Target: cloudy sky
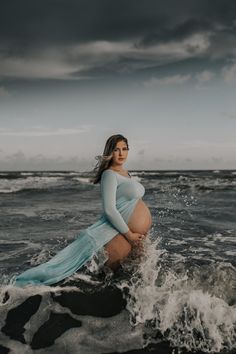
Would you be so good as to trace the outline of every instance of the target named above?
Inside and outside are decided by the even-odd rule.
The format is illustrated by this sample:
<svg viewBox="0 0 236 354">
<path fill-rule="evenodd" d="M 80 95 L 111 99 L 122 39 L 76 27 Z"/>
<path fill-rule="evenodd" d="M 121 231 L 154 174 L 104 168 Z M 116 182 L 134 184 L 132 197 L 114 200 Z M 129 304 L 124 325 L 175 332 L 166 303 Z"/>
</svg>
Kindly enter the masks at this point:
<svg viewBox="0 0 236 354">
<path fill-rule="evenodd" d="M 236 2 L 232 0 L 164 0 L 83 0 L 9 0 L 0 2 L 0 170 L 87 170 L 95 166 L 95 156 L 102 153 L 106 139 L 113 134 L 120 133 L 128 138 L 130 147 L 129 155 L 125 169 L 236 169 Z"/>
</svg>

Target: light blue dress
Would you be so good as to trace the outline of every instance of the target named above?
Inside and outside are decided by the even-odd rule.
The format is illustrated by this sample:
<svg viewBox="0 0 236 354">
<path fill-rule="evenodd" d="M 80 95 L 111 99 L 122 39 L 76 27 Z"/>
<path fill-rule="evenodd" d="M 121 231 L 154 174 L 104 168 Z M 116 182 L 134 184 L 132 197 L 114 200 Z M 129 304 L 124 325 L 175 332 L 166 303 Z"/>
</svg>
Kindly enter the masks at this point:
<svg viewBox="0 0 236 354">
<path fill-rule="evenodd" d="M 46 285 L 54 284 L 62 280 L 71 275 L 93 258 L 96 253 L 108 242 L 119 233 L 123 234 L 129 231 L 128 225 L 129 219 L 139 199 L 143 197 L 145 190 L 144 186 L 133 177 L 126 177 L 110 169 L 103 171 L 101 178 L 101 188 L 103 213 L 97 222 L 87 228 L 80 231 L 76 239 L 48 261 L 25 271 L 16 277 L 14 285 L 19 286 L 24 286 L 28 284 L 37 285 L 43 284 Z"/>
</svg>

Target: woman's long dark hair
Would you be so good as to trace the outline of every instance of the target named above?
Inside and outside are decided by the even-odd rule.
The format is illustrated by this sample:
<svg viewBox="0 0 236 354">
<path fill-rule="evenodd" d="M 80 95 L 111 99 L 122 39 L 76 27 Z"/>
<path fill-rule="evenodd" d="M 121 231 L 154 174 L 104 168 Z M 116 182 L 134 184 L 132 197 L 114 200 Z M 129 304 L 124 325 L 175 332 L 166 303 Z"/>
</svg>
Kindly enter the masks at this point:
<svg viewBox="0 0 236 354">
<path fill-rule="evenodd" d="M 109 137 L 106 142 L 104 150 L 102 155 L 98 155 L 94 158 L 98 160 L 98 161 L 94 169 L 93 168 L 93 173 L 95 173 L 95 175 L 90 181 L 95 184 L 100 182 L 103 171 L 109 168 L 112 162 L 112 155 L 117 143 L 120 141 L 124 141 L 126 144 L 128 149 L 129 149 L 128 142 L 127 138 L 120 134 L 116 134 Z"/>
</svg>

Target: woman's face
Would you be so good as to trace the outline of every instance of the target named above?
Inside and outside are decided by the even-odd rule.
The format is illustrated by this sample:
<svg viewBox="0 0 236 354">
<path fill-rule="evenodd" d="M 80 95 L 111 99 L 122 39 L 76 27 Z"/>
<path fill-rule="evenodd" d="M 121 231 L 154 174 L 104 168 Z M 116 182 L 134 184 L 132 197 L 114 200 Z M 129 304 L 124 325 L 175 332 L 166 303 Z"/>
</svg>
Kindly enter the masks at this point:
<svg viewBox="0 0 236 354">
<path fill-rule="evenodd" d="M 126 143 L 124 142 L 126 141 L 119 141 L 116 145 L 115 150 L 114 148 L 113 153 L 112 160 L 113 164 L 120 165 L 121 165 L 126 161 L 128 153 L 128 148 Z"/>
</svg>

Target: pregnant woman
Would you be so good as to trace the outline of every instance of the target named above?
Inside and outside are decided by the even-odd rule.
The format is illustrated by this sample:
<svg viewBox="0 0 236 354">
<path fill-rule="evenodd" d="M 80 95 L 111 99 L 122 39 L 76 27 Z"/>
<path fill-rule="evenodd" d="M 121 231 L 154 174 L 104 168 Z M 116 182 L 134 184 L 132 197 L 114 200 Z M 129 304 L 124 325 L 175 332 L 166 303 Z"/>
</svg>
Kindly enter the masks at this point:
<svg viewBox="0 0 236 354">
<path fill-rule="evenodd" d="M 152 224 L 152 220 L 150 212 L 148 208 L 142 199 L 145 192 L 143 185 L 136 180 L 122 167 L 127 158 L 129 148 L 127 139 L 123 136 L 118 134 L 110 136 L 105 145 L 103 155 L 97 157 L 98 163 L 94 170 L 95 174 L 93 182 L 95 184 L 100 182 L 101 186 L 103 213 L 97 222 L 85 229 L 80 231 L 76 239 L 47 262 L 27 270 L 16 277 L 14 285 L 18 286 L 33 285 L 38 285 L 42 284 L 47 285 L 54 284 L 62 280 L 71 275 L 94 257 L 99 250 L 103 249 L 107 255 L 106 265 L 115 270 L 120 263 L 128 256 L 132 249 L 139 248 Z"/>
<path fill-rule="evenodd" d="M 104 246 L 109 255 L 109 259 L 107 263 L 113 270 L 119 265 L 122 260 L 126 258 L 131 251 L 133 247 L 137 247 L 142 240 L 143 240 L 151 226 L 152 222 L 150 211 L 144 202 L 141 198 L 145 191 L 143 186 L 139 183 L 133 183 L 132 178 L 127 171 L 124 170 L 123 165 L 127 159 L 128 152 L 129 148 L 127 139 L 120 135 L 118 135 L 109 137 L 104 152 L 109 155 L 112 150 L 112 159 L 111 159 L 107 169 L 102 173 L 102 186 L 111 185 L 109 194 L 103 191 L 104 198 L 107 194 L 107 199 L 103 198 L 104 209 L 107 210 L 107 214 L 111 214 L 114 218 L 119 219 L 121 224 L 120 229 L 122 232 L 118 234 Z M 116 193 L 119 200 L 119 195 L 126 198 L 126 204 L 128 197 L 132 198 L 136 197 L 134 201 L 134 206 L 131 204 L 130 208 L 131 210 L 127 226 L 123 221 L 114 209 L 115 205 Z M 104 167 L 100 166 L 99 170 L 102 171 Z"/>
</svg>

